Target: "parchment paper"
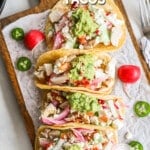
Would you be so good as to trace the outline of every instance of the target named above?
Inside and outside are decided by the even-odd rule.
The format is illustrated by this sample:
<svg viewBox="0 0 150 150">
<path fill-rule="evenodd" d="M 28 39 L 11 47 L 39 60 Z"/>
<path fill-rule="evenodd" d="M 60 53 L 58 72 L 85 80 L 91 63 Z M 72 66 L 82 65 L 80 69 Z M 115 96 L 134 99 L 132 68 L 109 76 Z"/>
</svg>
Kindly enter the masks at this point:
<svg viewBox="0 0 150 150">
<path fill-rule="evenodd" d="M 39 90 L 35 86 L 33 82 L 33 76 L 34 66 L 36 59 L 42 52 L 46 51 L 46 46 L 44 42 L 39 45 L 32 51 L 27 50 L 24 46 L 23 42 L 17 42 L 12 39 L 10 35 L 10 31 L 15 27 L 19 27 L 23 28 L 25 32 L 26 32 L 32 29 L 38 29 L 43 31 L 45 23 L 48 14 L 48 10 L 42 13 L 29 15 L 20 19 L 4 28 L 2 32 L 8 48 L 11 58 L 12 62 L 14 66 L 17 78 L 24 98 L 25 104 L 30 115 L 33 120 L 36 129 L 39 125 L 39 118 L 40 114 L 39 110 L 41 99 L 41 95 Z M 127 32 L 127 39 L 125 44 L 122 49 L 115 52 L 109 53 L 116 58 L 117 62 L 116 69 L 123 64 L 134 64 L 140 66 L 142 73 L 141 79 L 134 84 L 130 85 L 125 85 L 127 89 L 127 93 L 125 93 L 123 89 L 123 85 L 117 77 L 116 74 L 116 81 L 113 93 L 111 93 L 123 98 L 127 106 L 126 115 L 123 128 L 119 132 L 119 141 L 123 143 L 127 143 L 129 141 L 125 138 L 125 134 L 129 131 L 133 136 L 131 140 L 137 140 L 144 144 L 144 150 L 149 150 L 150 144 L 150 117 L 140 118 L 136 117 L 133 110 L 133 106 L 136 101 L 141 100 L 150 102 L 150 87 L 144 73 L 134 47 L 132 43 L 131 38 Z M 21 72 L 16 69 L 16 59 L 21 56 L 27 56 L 32 60 L 33 66 L 31 70 L 26 72 Z"/>
</svg>

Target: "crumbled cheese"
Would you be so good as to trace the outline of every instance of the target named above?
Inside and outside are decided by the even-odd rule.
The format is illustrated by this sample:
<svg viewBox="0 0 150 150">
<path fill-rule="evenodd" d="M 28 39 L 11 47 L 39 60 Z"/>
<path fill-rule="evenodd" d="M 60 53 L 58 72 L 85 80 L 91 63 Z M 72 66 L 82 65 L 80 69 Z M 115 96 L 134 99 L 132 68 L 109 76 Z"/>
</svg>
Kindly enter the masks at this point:
<svg viewBox="0 0 150 150">
<path fill-rule="evenodd" d="M 108 75 L 104 73 L 102 69 L 96 69 L 95 72 L 95 78 L 102 78 L 100 79 L 104 80 L 109 77 L 108 76 Z"/>
<path fill-rule="evenodd" d="M 119 26 L 123 24 L 123 21 L 118 19 L 117 18 L 117 14 L 111 13 L 110 14 L 106 16 L 107 20 L 113 24 L 115 26 Z"/>
<path fill-rule="evenodd" d="M 62 32 L 64 34 L 69 32 L 69 27 L 66 25 L 67 26 L 63 27 Z"/>
<path fill-rule="evenodd" d="M 94 63 L 95 68 L 96 67 L 100 67 L 103 61 L 101 59 L 97 59 Z"/>
<path fill-rule="evenodd" d="M 90 117 L 90 120 L 92 124 L 99 125 L 99 121 L 98 118 L 99 117 L 94 116 Z"/>
<path fill-rule="evenodd" d="M 112 138 L 113 134 L 112 132 L 108 131 L 106 131 L 107 138 L 110 139 Z"/>
<path fill-rule="evenodd" d="M 95 141 L 99 142 L 101 139 L 101 135 L 99 133 L 95 133 L 94 136 L 94 141 Z"/>
<path fill-rule="evenodd" d="M 55 114 L 57 111 L 56 107 L 52 104 L 50 103 L 45 109 L 42 113 L 42 115 L 40 116 L 47 117 L 52 114 Z"/>
<path fill-rule="evenodd" d="M 38 79 L 44 79 L 45 78 L 44 73 L 44 71 L 40 71 L 39 73 L 39 71 L 35 71 L 34 74 Z"/>
<path fill-rule="evenodd" d="M 53 70 L 52 65 L 53 64 L 44 64 L 45 71 L 47 76 L 50 76 Z"/>
<path fill-rule="evenodd" d="M 115 75 L 115 70 L 116 60 L 115 59 L 111 59 L 111 60 L 108 64 L 106 71 L 106 72 L 109 76 L 114 77 Z"/>
<path fill-rule="evenodd" d="M 122 30 L 120 26 L 116 26 L 118 27 L 114 27 L 112 28 L 111 37 L 111 42 L 113 46 L 118 46 L 120 38 L 121 38 L 122 34 Z"/>
<path fill-rule="evenodd" d="M 79 47 L 79 49 L 84 49 L 84 46 L 80 44 Z"/>
</svg>

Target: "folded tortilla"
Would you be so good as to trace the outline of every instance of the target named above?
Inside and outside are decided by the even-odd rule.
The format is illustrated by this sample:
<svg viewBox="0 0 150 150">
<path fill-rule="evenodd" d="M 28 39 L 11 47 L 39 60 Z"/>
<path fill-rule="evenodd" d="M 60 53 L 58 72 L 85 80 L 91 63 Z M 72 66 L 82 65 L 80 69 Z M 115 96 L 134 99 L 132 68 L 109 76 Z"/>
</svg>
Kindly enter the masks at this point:
<svg viewBox="0 0 150 150">
<path fill-rule="evenodd" d="M 110 150 L 114 145 L 118 143 L 118 140 L 117 131 L 112 128 L 107 127 L 107 128 L 100 127 L 96 126 L 84 125 L 79 124 L 75 124 L 72 126 L 59 127 L 53 126 L 41 126 L 38 130 L 36 135 L 35 144 L 35 150 L 45 150 L 49 149 L 58 150 L 67 150 L 75 148 L 80 150 L 85 149 L 89 149 L 89 148 L 93 149 L 100 148 L 104 150 L 108 149 Z"/>
<path fill-rule="evenodd" d="M 126 37 L 126 28 L 123 16 L 116 4 L 115 4 L 113 0 L 106 0 L 106 3 L 103 5 L 98 5 L 100 4 L 94 5 L 95 8 L 103 10 L 107 15 L 103 18 L 107 18 L 108 13 L 110 12 L 114 15 L 113 16 L 112 18 L 110 14 L 110 16 L 107 21 L 108 21 L 108 27 L 111 23 L 112 26 L 110 30 L 108 31 L 110 36 L 110 43 L 104 43 L 100 40 L 96 39 L 97 42 L 94 45 L 92 41 L 93 39 L 87 42 L 88 43 L 87 46 L 80 44 L 82 45 L 76 48 L 82 49 L 90 51 L 112 51 L 120 49 L 123 45 L 125 41 Z M 61 40 L 63 41 L 65 40 L 64 39 L 61 39 L 62 35 L 59 34 L 58 37 L 58 42 L 54 42 L 55 40 L 56 35 L 58 32 L 54 30 L 62 31 L 61 27 L 59 30 L 59 26 L 55 28 L 55 27 L 62 19 L 62 17 L 71 11 L 71 9 L 69 5 L 65 3 L 65 0 L 59 0 L 56 4 L 50 11 L 50 12 L 49 16 L 46 22 L 45 32 L 46 36 L 47 46 L 48 44 L 49 49 L 56 49 L 60 48 L 65 49 L 65 48 L 69 49 L 72 48 L 76 49 L 75 47 L 71 46 L 72 45 L 68 42 L 66 45 L 62 44 L 56 48 L 54 45 L 61 44 L 59 43 Z M 65 41 L 67 38 L 67 41 L 71 41 L 75 39 L 72 39 L 68 38 L 68 33 L 66 34 Z M 113 18 L 115 16 L 117 20 L 118 19 L 117 21 L 115 20 L 114 22 Z M 103 22 L 99 27 L 99 30 L 101 30 L 101 28 L 100 26 L 102 25 L 103 27 Z M 118 23 L 118 24 L 115 22 L 121 22 L 120 24 Z M 63 21 L 59 24 L 62 25 Z M 67 18 L 69 16 L 68 14 Z M 117 31 L 116 29 L 117 27 Z"/>
<path fill-rule="evenodd" d="M 93 93 L 104 94 L 108 94 L 111 92 L 114 85 L 115 77 L 115 60 L 110 57 L 107 53 L 93 52 L 89 52 L 85 54 L 84 53 L 86 52 L 78 50 L 77 52 L 70 50 L 59 50 L 49 51 L 43 54 L 38 58 L 36 66 L 35 75 L 35 85 L 41 89 L 56 89 L 66 91 L 70 90 L 77 91 L 84 91 Z M 76 66 L 77 65 L 82 65 L 80 61 L 78 62 L 79 57 L 81 60 L 81 57 L 83 57 L 81 61 L 85 61 L 84 57 L 86 58 L 86 62 L 84 62 L 83 67 L 85 66 L 85 68 L 80 67 L 78 70 L 77 75 L 78 73 L 78 79 L 73 79 L 73 75 L 74 71 L 76 76 Z M 64 68 L 64 64 L 69 64 L 69 68 Z M 90 75 L 90 74 L 92 74 L 92 80 Z M 92 61 L 90 63 L 90 61 L 92 57 Z M 76 65 L 72 63 L 76 62 Z M 46 75 L 47 73 L 48 71 L 48 75 Z M 60 83 L 63 82 L 65 83 Z"/>
<path fill-rule="evenodd" d="M 67 125 L 67 126 L 73 123 L 78 123 L 96 125 L 105 127 L 109 126 L 120 129 L 123 125 L 125 113 L 125 105 L 122 99 L 116 96 L 110 95 L 103 95 L 94 94 L 83 92 L 71 92 L 69 91 L 67 92 L 52 90 L 51 91 L 47 91 L 44 93 L 42 105 L 41 110 L 41 119 L 42 123 L 49 125 L 58 125 L 62 126 Z"/>
</svg>

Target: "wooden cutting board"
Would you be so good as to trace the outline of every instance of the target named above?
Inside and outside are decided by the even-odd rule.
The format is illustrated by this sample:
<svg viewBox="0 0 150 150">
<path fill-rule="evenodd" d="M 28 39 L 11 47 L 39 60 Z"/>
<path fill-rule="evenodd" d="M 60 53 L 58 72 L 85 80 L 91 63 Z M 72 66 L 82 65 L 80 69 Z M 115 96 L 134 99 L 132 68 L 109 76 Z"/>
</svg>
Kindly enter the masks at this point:
<svg viewBox="0 0 150 150">
<path fill-rule="evenodd" d="M 35 131 L 33 123 L 31 118 L 25 106 L 25 103 L 19 86 L 15 73 L 10 57 L 10 55 L 9 53 L 1 31 L 0 32 L 0 51 L 2 56 L 3 56 L 6 67 L 14 89 L 15 89 L 14 91 L 16 95 L 18 103 L 20 107 L 22 115 L 25 121 L 25 124 L 27 131 L 28 134 L 32 144 L 34 146 Z M 6 26 L 11 23 L 18 19 L 27 15 L 37 13 L 42 12 L 49 8 L 53 7 L 57 0 L 41 0 L 40 4 L 37 6 L 33 8 L 13 15 L 0 20 L 0 26 L 1 30 Z M 124 16 L 125 21 L 129 32 L 134 46 L 137 52 L 139 59 L 140 60 L 145 72 L 147 78 L 148 78 L 150 84 L 150 75 L 148 65 L 147 65 L 141 52 L 135 37 L 128 18 L 122 2 L 121 0 L 115 0 L 116 3 L 120 9 Z"/>
</svg>

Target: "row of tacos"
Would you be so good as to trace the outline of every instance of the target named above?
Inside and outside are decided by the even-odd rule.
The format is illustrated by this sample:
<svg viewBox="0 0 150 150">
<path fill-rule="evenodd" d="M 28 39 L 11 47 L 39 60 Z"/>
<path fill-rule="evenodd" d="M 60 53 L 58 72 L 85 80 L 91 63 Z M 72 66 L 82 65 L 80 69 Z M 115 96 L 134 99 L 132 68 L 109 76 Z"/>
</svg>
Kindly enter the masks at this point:
<svg viewBox="0 0 150 150">
<path fill-rule="evenodd" d="M 93 150 L 96 149 L 109 150 L 118 142 L 117 130 L 122 127 L 125 113 L 125 105 L 121 97 L 109 95 L 113 88 L 115 81 L 115 60 L 109 55 L 105 53 L 99 52 L 89 52 L 85 54 L 80 51 L 77 52 L 64 50 L 55 50 L 47 52 L 41 55 L 37 61 L 35 72 L 35 82 L 36 86 L 43 90 L 43 97 L 41 109 L 41 115 L 40 117 L 41 123 L 47 125 L 39 128 L 36 139 L 35 144 L 36 150 L 56 149 L 72 150 L 89 149 Z"/>
<path fill-rule="evenodd" d="M 117 7 L 112 0 L 107 0 L 105 5 L 82 5 L 75 2 L 69 5 L 60 0 L 51 10 L 47 20 L 45 30 L 47 43 L 50 50 L 55 48 L 55 50 L 46 52 L 39 57 L 36 64 L 34 73 L 36 86 L 43 91 L 43 95 L 40 120 L 43 125 L 39 128 L 36 134 L 35 145 L 35 150 L 113 150 L 116 143 L 118 143 L 118 138 L 117 131 L 122 127 L 125 114 L 125 105 L 122 98 L 108 94 L 112 92 L 115 82 L 115 67 L 116 61 L 108 54 L 103 51 L 112 51 L 121 47 L 125 40 L 125 27 L 122 15 Z"/>
</svg>

